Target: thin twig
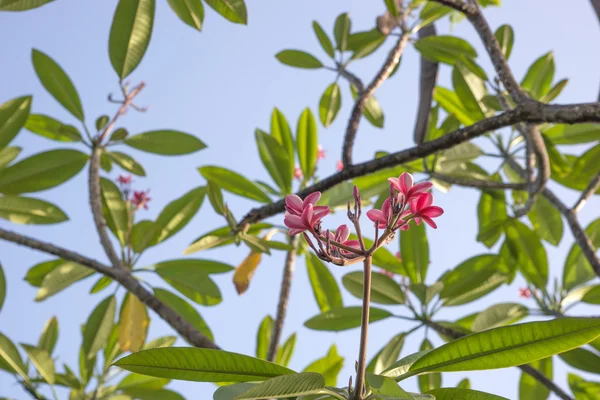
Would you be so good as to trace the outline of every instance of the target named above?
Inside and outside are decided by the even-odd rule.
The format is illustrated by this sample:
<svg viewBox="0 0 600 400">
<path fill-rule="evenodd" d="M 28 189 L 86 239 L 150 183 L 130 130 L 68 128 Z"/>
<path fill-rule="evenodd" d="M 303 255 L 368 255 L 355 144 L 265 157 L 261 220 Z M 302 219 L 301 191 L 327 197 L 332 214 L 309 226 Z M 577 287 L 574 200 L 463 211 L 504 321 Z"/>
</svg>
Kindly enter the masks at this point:
<svg viewBox="0 0 600 400">
<path fill-rule="evenodd" d="M 361 330 L 358 363 L 354 395 L 354 400 L 363 400 L 363 395 L 367 356 L 368 332 L 370 307 L 371 281 L 372 257 L 370 255 L 364 259 L 363 296 L 362 309 Z"/>
<path fill-rule="evenodd" d="M 135 98 L 143 89 L 146 83 L 142 82 L 136 86 L 130 93 L 126 93 L 124 88 L 123 91 L 125 97 L 116 113 L 110 121 L 105 127 L 103 131 L 98 136 L 95 142 L 96 144 L 101 145 L 108 135 L 111 132 L 120 116 L 124 115 L 128 108 L 128 107 L 132 105 Z M 144 111 L 144 109 L 139 109 L 139 111 Z M 109 98 L 110 101 L 110 95 Z"/>
<path fill-rule="evenodd" d="M 397 65 L 410 36 L 406 33 L 402 33 L 396 44 L 389 54 L 384 64 L 372 81 L 365 90 L 360 92 L 352 110 L 350 118 L 346 130 L 342 152 L 342 162 L 345 168 L 349 167 L 353 164 L 353 160 L 352 156 L 354 143 L 363 110 L 369 98 L 373 95 L 376 90 L 389 76 Z"/>
<path fill-rule="evenodd" d="M 277 351 L 283 329 L 290 295 L 292 280 L 297 252 L 298 242 L 299 242 L 297 235 L 289 241 L 293 248 L 287 252 L 280 292 L 276 318 L 274 324 L 269 348 L 267 358 L 268 361 L 275 362 L 277 355 Z"/>
<path fill-rule="evenodd" d="M 430 113 L 432 106 L 433 94 L 436 84 L 439 64 L 428 59 L 421 55 L 420 58 L 419 97 L 418 108 L 414 132 L 414 142 L 418 144 L 422 143 L 426 136 L 428 130 Z M 431 24 L 418 31 L 419 38 L 422 38 L 436 35 L 435 24 Z"/>
<path fill-rule="evenodd" d="M 62 259 L 72 261 L 81 265 L 92 269 L 116 281 L 154 311 L 193 346 L 205 348 L 219 348 L 216 344 L 190 324 L 172 309 L 160 301 L 151 293 L 142 286 L 139 281 L 132 276 L 129 270 L 109 267 L 99 262 L 72 251 L 22 235 L 9 231 L 0 228 L 0 239 L 8 241 L 40 251 L 57 256 Z"/>
<path fill-rule="evenodd" d="M 580 197 L 575 204 L 572 209 L 573 212 L 576 213 L 580 211 L 585 205 L 589 199 L 600 187 L 600 170 L 589 183 L 585 190 L 582 193 Z"/>
<path fill-rule="evenodd" d="M 302 198 L 316 191 L 324 191 L 350 179 L 368 174 L 428 156 L 439 151 L 450 148 L 480 136 L 486 133 L 522 122 L 539 123 L 559 123 L 570 124 L 586 122 L 600 122 L 600 104 L 596 103 L 561 105 L 534 103 L 529 103 L 518 106 L 512 110 L 486 119 L 469 126 L 461 128 L 442 137 L 392 154 L 359 164 L 345 166 L 343 170 L 324 179 L 296 193 Z M 243 230 L 247 225 L 255 223 L 284 211 L 285 200 L 283 199 L 261 207 L 250 210 L 238 224 L 238 229 Z"/>
<path fill-rule="evenodd" d="M 575 400 L 551 380 L 538 370 L 530 365 L 522 365 L 517 367 L 527 374 L 531 376 L 554 393 L 563 400 Z M 437 332 L 443 335 L 451 338 L 455 340 L 467 335 L 462 333 L 441 325 L 435 322 L 426 319 L 422 321 Z"/>
<path fill-rule="evenodd" d="M 429 175 L 433 178 L 455 185 L 483 189 L 491 189 L 514 190 L 526 190 L 528 185 L 525 183 L 506 183 L 494 181 L 488 181 L 463 177 L 447 175 L 431 171 Z"/>
</svg>

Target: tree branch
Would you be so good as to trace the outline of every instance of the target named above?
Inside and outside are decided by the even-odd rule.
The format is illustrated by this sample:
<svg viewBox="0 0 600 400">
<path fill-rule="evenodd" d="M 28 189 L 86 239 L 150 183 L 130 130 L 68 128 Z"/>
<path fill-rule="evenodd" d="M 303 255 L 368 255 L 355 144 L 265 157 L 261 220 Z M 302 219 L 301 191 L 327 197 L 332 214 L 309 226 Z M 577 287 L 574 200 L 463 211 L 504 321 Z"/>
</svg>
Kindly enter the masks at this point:
<svg viewBox="0 0 600 400">
<path fill-rule="evenodd" d="M 595 273 L 600 277 L 600 260 L 596 255 L 594 245 L 585 231 L 577 219 L 576 213 L 563 203 L 553 192 L 546 188 L 543 188 L 542 194 L 556 209 L 560 211 L 566 219 L 573 234 L 576 242 L 580 247 L 584 255 L 590 264 Z M 520 176 L 525 177 L 526 173 L 520 165 L 513 159 L 507 155 L 505 155 L 508 163 Z"/>
<path fill-rule="evenodd" d="M 285 262 L 283 275 L 280 292 L 276 318 L 274 324 L 269 348 L 267 358 L 268 361 L 275 362 L 277 355 L 277 349 L 280 342 L 284 324 L 290 295 L 292 280 L 297 252 L 298 240 L 299 236 L 298 235 L 290 240 L 290 244 L 294 247 L 288 251 Z"/>
<path fill-rule="evenodd" d="M 531 102 L 524 105 L 520 105 L 512 110 L 478 122 L 470 126 L 459 129 L 440 138 L 379 158 L 359 164 L 345 166 L 343 170 L 320 181 L 296 193 L 302 198 L 316 191 L 325 191 L 347 180 L 392 167 L 428 156 L 441 150 L 447 149 L 482 135 L 487 132 L 513 125 L 520 122 L 541 123 L 563 123 L 570 124 L 586 122 L 600 122 L 600 104 L 595 103 L 564 105 L 549 105 Z M 238 224 L 238 229 L 243 230 L 246 225 L 255 223 L 284 211 L 284 199 L 251 210 Z"/>
<path fill-rule="evenodd" d="M 596 14 L 598 18 L 599 23 L 600 21 L 600 0 L 590 0 Z"/>
<path fill-rule="evenodd" d="M 551 380 L 538 370 L 530 365 L 522 365 L 517 367 L 527 374 L 531 376 L 547 388 L 556 394 L 560 398 L 564 400 L 574 400 L 573 398 Z M 467 335 L 429 320 L 422 320 L 425 324 L 433 329 L 437 332 L 443 335 L 451 338 L 455 340 Z"/>
<path fill-rule="evenodd" d="M 123 264 L 116 252 L 106 230 L 107 225 L 103 214 L 103 210 L 101 200 L 101 193 L 99 171 L 99 163 L 100 155 L 102 150 L 94 145 L 90 159 L 89 174 L 89 179 L 88 183 L 89 187 L 89 200 L 92 212 L 94 223 L 103 248 L 112 265 L 116 268 L 124 268 Z"/>
<path fill-rule="evenodd" d="M 193 346 L 205 348 L 219 348 L 216 344 L 191 325 L 172 309 L 160 301 L 150 292 L 141 285 L 131 274 L 129 270 L 125 269 L 109 267 L 99 262 L 72 251 L 22 235 L 9 231 L 0 228 L 0 239 L 8 241 L 56 256 L 68 261 L 72 261 L 79 264 L 92 269 L 116 281 L 154 311 Z"/>
<path fill-rule="evenodd" d="M 585 190 L 582 193 L 580 197 L 575 204 L 572 209 L 573 212 L 576 213 L 580 211 L 585 205 L 589 199 L 600 187 L 600 170 L 589 183 Z"/>
<path fill-rule="evenodd" d="M 433 93 L 436 84 L 438 71 L 438 63 L 429 60 L 421 55 L 420 58 L 420 75 L 419 98 L 418 108 L 414 132 L 414 140 L 416 144 L 421 144 L 424 140 L 428 130 L 430 112 L 432 107 Z M 430 24 L 422 29 L 418 32 L 420 38 L 436 35 L 436 29 L 434 24 Z"/>
<path fill-rule="evenodd" d="M 494 181 L 488 181 L 463 177 L 453 176 L 443 174 L 431 171 L 433 172 L 429 172 L 430 177 L 452 184 L 460 186 L 482 189 L 491 189 L 514 190 L 526 190 L 528 185 L 525 183 L 506 183 Z"/>
<path fill-rule="evenodd" d="M 409 36 L 407 33 L 403 33 L 398 40 L 396 44 L 389 54 L 383 66 L 365 90 L 360 92 L 358 97 L 354 105 L 346 130 L 342 152 L 342 161 L 345 168 L 353 164 L 352 156 L 354 143 L 356 135 L 362 114 L 364 108 L 368 99 L 372 96 L 378 87 L 387 79 L 398 63 L 408 40 Z"/>
</svg>

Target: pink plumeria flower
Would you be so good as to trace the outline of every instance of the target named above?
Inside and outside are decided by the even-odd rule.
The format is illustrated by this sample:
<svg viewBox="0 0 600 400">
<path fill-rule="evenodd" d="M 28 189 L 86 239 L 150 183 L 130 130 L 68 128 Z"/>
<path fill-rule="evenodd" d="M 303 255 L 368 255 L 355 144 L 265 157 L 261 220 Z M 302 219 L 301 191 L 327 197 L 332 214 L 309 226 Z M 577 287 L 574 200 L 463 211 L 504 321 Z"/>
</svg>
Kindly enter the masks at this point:
<svg viewBox="0 0 600 400">
<path fill-rule="evenodd" d="M 342 224 L 336 230 L 335 234 L 329 232 L 329 237 L 338 243 L 342 244 L 346 246 L 356 248 L 354 249 L 360 250 L 360 242 L 357 240 L 348 240 L 350 234 L 350 230 L 346 224 Z M 351 252 L 340 248 L 340 252 L 345 255 L 351 254 Z M 336 247 L 332 245 L 332 250 Z"/>
<path fill-rule="evenodd" d="M 134 191 L 133 195 L 131 199 L 131 202 L 136 210 L 137 210 L 143 207 L 143 208 L 147 210 L 148 208 L 148 203 L 151 199 L 152 198 L 148 197 L 149 190 L 145 191 Z"/>
<path fill-rule="evenodd" d="M 388 223 L 389 218 L 391 218 L 392 212 L 389 198 L 384 201 L 381 210 L 377 209 L 372 209 L 367 212 L 367 217 L 372 221 L 378 224 L 378 228 L 382 229 L 386 228 Z"/>
<path fill-rule="evenodd" d="M 418 194 L 427 192 L 434 185 L 430 182 L 424 182 L 414 185 L 414 180 L 411 174 L 404 171 L 398 178 L 388 178 L 388 182 L 390 183 L 392 187 L 402 194 L 402 198 L 399 200 L 403 200 L 404 204 L 410 203 L 412 199 L 416 198 Z"/>
<path fill-rule="evenodd" d="M 343 162 L 340 160 L 338 160 L 336 166 L 336 168 L 338 172 L 343 170 L 344 166 Z"/>
<path fill-rule="evenodd" d="M 300 180 L 304 177 L 303 176 L 302 170 L 297 164 L 294 169 L 294 175 L 293 173 L 294 179 Z"/>
<path fill-rule="evenodd" d="M 527 299 L 531 297 L 531 291 L 529 288 L 525 287 L 521 288 L 519 288 L 518 292 L 518 296 L 522 298 L 527 298 Z"/>
<path fill-rule="evenodd" d="M 119 183 L 121 185 L 127 185 L 131 183 L 132 181 L 132 175 L 120 175 L 117 179 L 117 183 Z"/>
<path fill-rule="evenodd" d="M 319 143 L 317 150 L 317 159 L 325 159 L 326 157 L 326 153 L 322 146 Z"/>
<path fill-rule="evenodd" d="M 296 195 L 290 195 L 286 197 L 286 203 L 285 207 L 287 211 L 284 217 L 284 223 L 290 230 L 289 234 L 294 235 L 306 231 L 314 232 L 315 227 L 320 223 L 321 219 L 330 213 L 329 207 L 323 206 L 314 206 L 321 196 L 321 192 L 314 192 L 306 197 L 304 201 Z"/>
<path fill-rule="evenodd" d="M 416 223 L 418 225 L 423 221 L 433 228 L 437 228 L 437 226 L 433 220 L 434 218 L 441 216 L 444 212 L 442 208 L 437 206 L 432 206 L 433 200 L 433 194 L 426 192 L 421 194 L 418 198 L 411 201 L 410 206 L 410 211 L 413 215 Z"/>
</svg>

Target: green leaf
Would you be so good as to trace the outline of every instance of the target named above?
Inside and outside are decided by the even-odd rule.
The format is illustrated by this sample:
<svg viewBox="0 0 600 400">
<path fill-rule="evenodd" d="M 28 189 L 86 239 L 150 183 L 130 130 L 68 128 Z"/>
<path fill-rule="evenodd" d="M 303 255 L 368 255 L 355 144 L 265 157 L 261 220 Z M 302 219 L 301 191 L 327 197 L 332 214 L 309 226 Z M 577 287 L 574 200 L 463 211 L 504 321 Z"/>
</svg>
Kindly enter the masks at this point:
<svg viewBox="0 0 600 400">
<path fill-rule="evenodd" d="M 600 394 L 600 383 L 587 381 L 574 374 L 570 373 L 568 375 L 568 381 L 569 385 L 577 400 L 596 400 L 600 399 L 599 392 Z"/>
<path fill-rule="evenodd" d="M 288 194 L 292 192 L 292 182 L 294 165 L 285 148 L 272 136 L 256 128 L 255 135 L 261 161 L 277 185 L 283 193 Z"/>
<path fill-rule="evenodd" d="M 327 88 L 321 97 L 319 104 L 319 115 L 321 123 L 326 127 L 329 127 L 336 117 L 340 109 L 341 105 L 341 94 L 340 89 L 338 84 L 334 82 L 330 85 Z"/>
<path fill-rule="evenodd" d="M 2 196 L 0 199 L 0 217 L 17 224 L 54 224 L 66 221 L 68 217 L 61 209 L 54 205 L 45 201 L 33 198 L 14 196 Z"/>
<path fill-rule="evenodd" d="M 54 0 L 0 0 L 0 11 L 24 11 L 37 8 L 42 6 Z"/>
<path fill-rule="evenodd" d="M 156 242 L 161 243 L 177 233 L 187 225 L 199 210 L 203 202 L 206 191 L 205 187 L 199 187 L 191 190 L 182 196 L 174 200 L 163 209 L 157 218 L 152 229 L 156 232 Z"/>
<path fill-rule="evenodd" d="M 69 261 L 57 260 L 58 265 L 54 266 L 52 270 L 44 276 L 43 280 L 34 300 L 37 301 L 42 301 L 68 287 L 74 283 L 79 281 L 93 274 L 94 271 L 79 264 Z"/>
<path fill-rule="evenodd" d="M 214 339 L 212 332 L 205 321 L 193 306 L 183 299 L 175 294 L 166 290 L 158 288 L 154 288 L 154 294 L 159 300 L 174 310 L 187 322 L 207 337 L 212 340 Z"/>
<path fill-rule="evenodd" d="M 21 344 L 21 347 L 24 349 L 32 363 L 40 374 L 49 385 L 54 385 L 55 381 L 55 369 L 54 362 L 49 354 L 46 350 L 37 348 L 33 346 L 25 344 Z"/>
<path fill-rule="evenodd" d="M 6 279 L 1 263 L 0 265 L 0 310 L 1 310 L 5 300 L 7 291 L 6 286 Z"/>
<path fill-rule="evenodd" d="M 541 98 L 540 101 L 544 103 L 548 103 L 550 102 L 560 95 L 568 83 L 568 79 L 563 79 L 558 82 L 550 89 L 548 93 Z"/>
<path fill-rule="evenodd" d="M 247 25 L 247 13 L 246 6 L 244 0 L 205 0 L 208 5 L 215 11 L 222 16 L 228 20 L 234 23 L 242 24 Z"/>
<path fill-rule="evenodd" d="M 0 369 L 13 373 L 18 373 L 26 382 L 29 381 L 27 373 L 27 367 L 24 363 L 15 345 L 7 337 L 0 333 Z"/>
<path fill-rule="evenodd" d="M 110 32 L 109 43 L 109 53 L 111 64 L 121 81 L 137 68 L 147 49 L 151 36 L 153 25 L 155 10 L 155 0 L 119 0 L 113 19 Z"/>
<path fill-rule="evenodd" d="M 270 203 L 271 201 L 269 197 L 255 184 L 241 175 L 233 171 L 221 167 L 213 166 L 207 166 L 199 168 L 199 172 L 203 175 L 205 179 L 214 181 L 219 186 L 225 190 L 243 197 L 265 203 Z"/>
<path fill-rule="evenodd" d="M 156 242 L 157 234 L 157 230 L 153 222 L 148 220 L 142 220 L 133 225 L 130 240 L 132 248 L 135 253 L 140 253 L 149 247 L 153 246 Z"/>
<path fill-rule="evenodd" d="M 509 59 L 512 52 L 514 41 L 514 33 L 513 29 L 510 25 L 504 24 L 499 27 L 495 32 L 495 36 L 498 42 L 500 48 L 506 60 Z"/>
<path fill-rule="evenodd" d="M 590 351 L 583 348 L 577 348 L 558 355 L 563 361 L 571 366 L 580 370 L 596 374 L 600 374 L 600 356 Z"/>
<path fill-rule="evenodd" d="M 452 65 L 461 60 L 461 57 L 472 58 L 477 57 L 477 53 L 473 47 L 465 40 L 457 37 L 441 35 L 439 36 L 429 36 L 418 39 L 415 43 L 415 48 L 426 58 L 431 61 L 444 63 Z"/>
<path fill-rule="evenodd" d="M 527 91 L 536 99 L 540 99 L 549 92 L 552 81 L 554 77 L 555 68 L 553 51 L 543 55 L 539 58 L 531 65 L 521 83 L 521 87 Z"/>
<path fill-rule="evenodd" d="M 131 373 L 126 376 L 121 380 L 117 386 L 118 389 L 126 390 L 137 389 L 152 389 L 157 390 L 162 388 L 169 383 L 168 379 L 154 377 L 135 373 Z"/>
<path fill-rule="evenodd" d="M 375 52 L 385 41 L 387 37 L 380 32 L 377 28 L 375 28 L 368 31 L 354 33 L 349 35 L 347 44 L 348 50 L 352 51 L 353 53 L 351 60 L 355 60 L 363 58 Z M 400 64 L 400 60 L 394 70 L 390 73 L 389 77 L 393 76 Z"/>
<path fill-rule="evenodd" d="M 244 355 L 218 350 L 194 348 L 162 348 L 142 351 L 119 359 L 114 365 L 132 372 L 163 378 L 191 381 L 210 382 L 232 382 L 261 381 L 281 375 L 293 374 L 294 371 L 272 363 Z"/>
<path fill-rule="evenodd" d="M 316 168 L 318 148 L 318 144 L 317 127 L 315 119 L 309 108 L 306 108 L 302 113 L 298 121 L 297 127 L 296 140 L 297 150 L 301 168 L 305 179 L 308 179 L 312 177 Z"/>
<path fill-rule="evenodd" d="M 555 170 L 551 170 L 551 175 L 552 179 L 569 188 L 579 191 L 583 191 L 594 177 L 596 173 L 596 163 L 600 156 L 600 145 L 596 145 L 580 156 L 566 155 L 566 160 L 568 164 L 571 164 L 570 172 L 568 174 L 564 175 L 557 174 Z M 594 193 L 596 194 L 600 194 L 600 188 Z"/>
<path fill-rule="evenodd" d="M 122 141 L 123 140 L 129 136 L 129 132 L 126 129 L 122 128 L 118 128 L 111 134 L 110 138 L 110 142 Z"/>
<path fill-rule="evenodd" d="M 61 142 L 77 142 L 81 141 L 81 133 L 74 126 L 65 124 L 51 117 L 40 114 L 30 114 L 24 126 L 28 130 L 33 133 L 49 139 Z"/>
<path fill-rule="evenodd" d="M 443 345 L 429 352 L 417 360 L 410 368 L 409 375 L 415 375 L 427 372 L 442 372 L 495 369 L 521 365 L 567 351 L 583 345 L 600 336 L 600 320 L 591 318 L 563 318 L 554 320 L 541 322 L 533 322 L 492 329 L 466 336 Z"/>
<path fill-rule="evenodd" d="M 334 58 L 335 52 L 333 45 L 331 41 L 326 33 L 317 21 L 313 21 L 312 25 L 315 33 L 324 51 L 332 58 Z"/>
<path fill-rule="evenodd" d="M 348 40 L 349 35 L 351 30 L 351 21 L 347 13 L 341 13 L 336 19 L 334 26 L 334 35 L 336 43 L 336 48 L 343 52 L 347 50 Z"/>
<path fill-rule="evenodd" d="M 404 266 L 412 283 L 424 283 L 429 265 L 429 248 L 426 233 L 425 224 L 417 225 L 413 223 L 409 230 L 400 232 L 400 253 L 401 251 Z"/>
<path fill-rule="evenodd" d="M 153 269 L 158 270 L 162 268 L 176 268 L 182 271 L 186 269 L 190 272 L 206 274 L 220 274 L 229 272 L 235 269 L 231 265 L 217 261 L 205 259 L 177 259 L 173 260 L 165 261 L 148 266 L 147 269 Z"/>
<path fill-rule="evenodd" d="M 65 182 L 77 174 L 85 165 L 88 159 L 87 155 L 79 151 L 62 149 L 63 150 L 53 150 L 36 154 L 30 157 L 20 161 L 4 169 L 0 170 L 0 192 L 6 194 L 15 194 L 42 191 L 56 186 Z"/>
<path fill-rule="evenodd" d="M 421 10 L 419 17 L 420 21 L 415 29 L 420 29 L 432 23 L 450 13 L 452 9 L 448 7 L 441 4 L 431 2 L 427 2 Z"/>
<path fill-rule="evenodd" d="M 131 293 L 127 293 L 122 303 L 120 311 L 118 324 L 119 328 L 118 339 L 119 346 L 122 351 L 127 351 L 136 352 L 141 350 L 145 342 L 147 335 L 149 323 L 150 322 L 146 307 L 136 296 Z"/>
<path fill-rule="evenodd" d="M 188 266 L 180 264 L 172 264 L 168 265 L 158 266 L 155 270 L 165 281 L 178 291 L 196 303 L 209 306 L 219 304 L 222 300 L 221 292 L 215 282 L 205 272 L 191 270 Z"/>
<path fill-rule="evenodd" d="M 470 381 L 468 378 L 464 378 L 457 384 L 457 388 L 464 389 L 470 389 L 471 387 Z"/>
<path fill-rule="evenodd" d="M 386 304 L 396 304 L 394 305 L 404 304 L 405 298 L 401 288 L 392 278 L 377 272 L 372 272 L 371 277 L 371 300 L 373 303 Z M 354 271 L 343 276 L 342 281 L 343 285 L 351 294 L 362 300 L 364 287 L 363 283 L 364 277 L 364 272 L 360 271 Z"/>
<path fill-rule="evenodd" d="M 194 136 L 183 132 L 172 130 L 154 130 L 127 137 L 124 141 L 125 144 L 139 150 L 151 153 L 170 156 L 190 154 L 203 149 L 207 146 L 202 141 Z"/>
<path fill-rule="evenodd" d="M 584 124 L 576 124 L 572 125 L 560 124 L 556 124 L 542 131 L 545 136 L 552 140 L 553 143 L 557 145 L 570 145 L 600 141 L 600 124 L 596 123 L 586 123 Z"/>
<path fill-rule="evenodd" d="M 213 400 L 232 400 L 235 396 L 240 395 L 244 393 L 253 387 L 257 385 L 257 383 L 236 383 L 238 384 L 233 384 L 225 386 L 222 386 L 217 389 L 213 395 Z"/>
<path fill-rule="evenodd" d="M 418 375 L 418 382 L 421 393 L 425 393 L 440 388 L 442 383 L 442 377 L 441 373 L 433 373 L 429 374 Z M 434 348 L 431 342 L 425 337 L 420 347 L 420 351 L 429 351 Z"/>
<path fill-rule="evenodd" d="M 336 345 L 332 345 L 325 356 L 316 360 L 306 367 L 303 372 L 315 372 L 321 374 L 325 379 L 325 385 L 334 386 L 337 384 L 337 377 L 343 366 L 344 358 L 338 354 Z"/>
<path fill-rule="evenodd" d="M 474 390 L 457 388 L 439 388 L 426 393 L 435 396 L 435 400 L 508 400 L 506 398 L 491 394 Z"/>
<path fill-rule="evenodd" d="M 380 374 L 386 376 L 387 376 L 396 380 L 400 380 L 404 378 L 405 374 L 409 371 L 410 367 L 419 359 L 430 351 L 420 351 L 406 356 L 394 363 L 384 371 Z"/>
<path fill-rule="evenodd" d="M 449 114 L 454 116 L 463 124 L 467 126 L 474 124 L 476 120 L 462 103 L 460 99 L 456 93 L 442 87 L 436 87 L 434 93 L 434 100 L 438 102 L 441 107 Z"/>
<path fill-rule="evenodd" d="M 410 400 L 414 398 L 398 386 L 398 384 L 391 378 L 384 376 L 372 374 L 367 372 L 366 375 L 366 380 L 375 398 L 394 399 L 399 399 Z"/>
<path fill-rule="evenodd" d="M 531 210 L 527 215 L 532 225 L 534 230 L 540 238 L 556 246 L 560 243 L 563 233 L 563 224 L 560 212 L 544 197 L 538 196 Z"/>
<path fill-rule="evenodd" d="M 462 62 L 457 62 L 453 68 L 452 77 L 453 86 L 456 94 L 467 111 L 472 120 L 477 121 L 484 119 L 486 108 L 480 100 L 487 94 L 487 92 L 484 81 L 469 70 L 465 66 Z"/>
<path fill-rule="evenodd" d="M 25 96 L 10 100 L 0 105 L 0 150 L 6 147 L 18 133 L 27 121 L 30 110 L 32 100 L 31 96 Z M 0 2 L 0 11 L 2 7 Z"/>
<path fill-rule="evenodd" d="M 31 285 L 35 287 L 40 287 L 46 275 L 63 264 L 63 260 L 59 259 L 53 260 L 44 262 L 37 264 L 29 269 L 24 279 Z"/>
<path fill-rule="evenodd" d="M 275 57 L 282 63 L 286 65 L 299 68 L 310 69 L 316 69 L 323 68 L 324 66 L 321 61 L 312 55 L 304 51 L 291 49 L 288 49 L 278 52 Z"/>
<path fill-rule="evenodd" d="M 325 382 L 324 377 L 320 374 L 312 372 L 305 372 L 303 373 L 284 375 L 270 379 L 251 388 L 246 392 L 234 397 L 235 400 L 248 400 L 269 399 L 273 397 L 281 398 L 285 398 L 309 395 L 323 393 L 329 393 L 325 386 Z"/>
<path fill-rule="evenodd" d="M 281 111 L 274 107 L 271 117 L 271 122 L 270 126 L 271 132 L 272 137 L 276 139 L 287 151 L 289 156 L 289 163 L 293 166 L 294 154 L 294 141 L 290 127 L 285 117 Z"/>
<path fill-rule="evenodd" d="M 121 192 L 117 186 L 111 181 L 102 177 L 100 180 L 102 207 L 103 205 L 103 213 L 107 223 L 107 225 L 111 231 L 117 238 L 122 246 L 125 246 L 127 240 L 128 224 L 128 205 L 125 201 Z"/>
<path fill-rule="evenodd" d="M 543 400 L 547 399 L 550 393 L 549 389 L 543 384 L 533 377 L 523 372 L 520 379 L 519 386 L 519 399 L 523 400 L 532 399 L 536 399 Z M 532 362 L 530 365 L 539 371 L 552 381 L 553 375 L 553 370 L 552 357 L 547 358 Z"/>
<path fill-rule="evenodd" d="M 200 31 L 202 28 L 204 17 L 204 9 L 201 0 L 168 0 L 168 3 L 172 9 L 180 19 L 182 21 L 186 24 Z"/>
<path fill-rule="evenodd" d="M 313 293 L 321 312 L 325 312 L 334 309 L 343 307 L 342 297 L 337 283 L 328 268 L 316 255 L 311 252 L 306 254 L 306 265 Z"/>
<path fill-rule="evenodd" d="M 273 318 L 268 314 L 262 321 L 257 332 L 256 343 L 256 357 L 265 360 L 267 360 L 268 353 L 271 342 L 271 338 L 274 324 Z"/>
<path fill-rule="evenodd" d="M 33 66 L 38 77 L 45 89 L 68 111 L 80 121 L 84 121 L 84 113 L 78 93 L 71 80 L 62 68 L 51 57 L 38 50 L 32 49 L 32 60 Z"/>
<path fill-rule="evenodd" d="M 438 281 L 433 284 L 429 286 L 420 283 L 410 285 L 410 291 L 419 299 L 422 304 L 427 305 L 431 302 L 432 299 L 442 291 L 444 287 L 443 282 Z"/>
<path fill-rule="evenodd" d="M 288 366 L 291 358 L 295 347 L 297 335 L 294 333 L 285 341 L 283 345 L 279 347 L 276 358 L 276 364 L 286 367 Z"/>
<path fill-rule="evenodd" d="M 376 374 L 379 374 L 388 368 L 396 362 L 399 356 L 403 346 L 404 340 L 407 335 L 406 333 L 400 333 L 392 338 L 384 347 L 379 350 L 366 367 L 366 371 Z"/>
<path fill-rule="evenodd" d="M 93 294 L 98 293 L 109 286 L 113 283 L 113 279 L 106 276 L 102 276 L 104 277 L 99 278 L 90 290 L 90 294 Z"/>
<path fill-rule="evenodd" d="M 501 238 L 503 231 L 503 223 L 508 217 L 506 206 L 505 191 L 482 191 L 477 211 L 479 228 L 478 231 L 477 240 L 483 243 L 486 247 L 490 248 Z"/>
<path fill-rule="evenodd" d="M 163 336 L 146 343 L 143 348 L 143 350 L 152 349 L 157 348 L 170 347 L 176 342 L 177 338 L 176 336 Z"/>
<path fill-rule="evenodd" d="M 87 358 L 91 359 L 95 357 L 97 352 L 104 347 L 112 331 L 116 313 L 116 300 L 114 296 L 109 296 L 99 304 L 92 312 L 86 323 L 86 327 L 82 346 Z"/>
<path fill-rule="evenodd" d="M 6 148 L 0 149 L 0 170 L 3 168 L 15 159 L 20 153 L 22 149 L 19 147 L 4 147 Z"/>
<path fill-rule="evenodd" d="M 310 329 L 324 331 L 341 331 L 359 327 L 361 324 L 362 307 L 344 307 L 330 310 L 324 313 L 316 315 L 305 322 L 303 325 Z M 391 313 L 382 309 L 371 307 L 369 321 L 371 323 L 391 317 Z"/>
<path fill-rule="evenodd" d="M 363 114 L 368 121 L 374 126 L 379 128 L 383 128 L 384 124 L 384 115 L 382 110 L 378 102 L 374 96 L 370 96 L 366 101 L 363 111 Z M 352 83 L 350 86 L 354 101 L 358 96 L 358 91 L 356 87 Z"/>
<path fill-rule="evenodd" d="M 515 303 L 500 303 L 490 307 L 478 314 L 471 326 L 471 330 L 475 332 L 489 329 L 511 324 L 522 319 L 528 315 L 528 309 L 523 305 Z"/>
<path fill-rule="evenodd" d="M 146 173 L 144 169 L 135 159 L 128 155 L 124 153 L 115 151 L 111 152 L 106 151 L 108 157 L 126 171 L 130 172 L 135 175 L 140 176 L 146 176 Z"/>
<path fill-rule="evenodd" d="M 124 390 L 124 393 L 136 399 L 147 400 L 185 400 L 185 398 L 181 395 L 176 392 L 166 389 L 160 389 L 156 390 L 152 389 L 133 388 L 131 389 Z M 120 400 L 128 400 L 131 398 L 128 398 Z M 113 397 L 119 400 L 118 396 Z"/>
<path fill-rule="evenodd" d="M 520 270 L 526 279 L 540 289 L 545 289 L 548 278 L 548 261 L 546 253 L 538 236 L 532 230 L 522 223 L 517 220 L 513 220 L 505 225 L 506 240 L 510 251 L 514 259 L 517 260 Z"/>
</svg>

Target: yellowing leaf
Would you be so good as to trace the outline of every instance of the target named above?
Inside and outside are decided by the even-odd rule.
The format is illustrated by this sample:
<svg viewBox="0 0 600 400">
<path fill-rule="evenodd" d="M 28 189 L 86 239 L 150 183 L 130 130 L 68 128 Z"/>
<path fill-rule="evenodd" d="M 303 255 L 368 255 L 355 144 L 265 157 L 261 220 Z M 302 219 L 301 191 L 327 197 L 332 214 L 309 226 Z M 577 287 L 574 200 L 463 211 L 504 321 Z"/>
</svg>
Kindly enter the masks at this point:
<svg viewBox="0 0 600 400">
<path fill-rule="evenodd" d="M 146 339 L 149 323 L 149 317 L 145 305 L 136 297 L 128 293 L 122 305 L 121 309 L 119 325 L 119 346 L 122 351 L 127 351 L 136 352 L 141 350 Z"/>
<path fill-rule="evenodd" d="M 251 251 L 247 257 L 236 267 L 233 278 L 233 282 L 239 295 L 242 295 L 248 288 L 251 280 L 262 258 L 262 253 L 254 251 Z M 278 230 L 276 229 L 271 229 L 264 237 L 265 240 L 269 241 Z"/>
</svg>

